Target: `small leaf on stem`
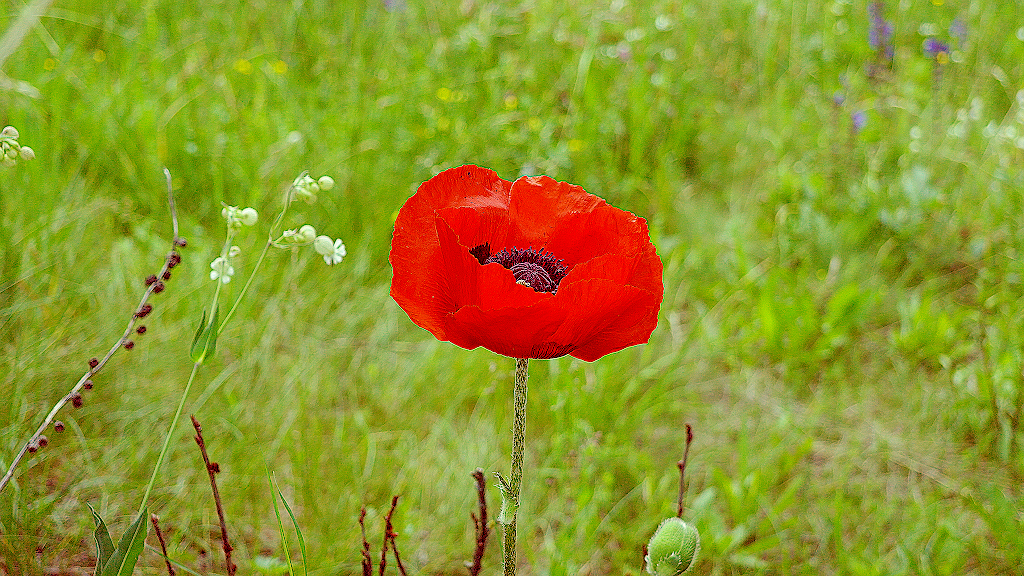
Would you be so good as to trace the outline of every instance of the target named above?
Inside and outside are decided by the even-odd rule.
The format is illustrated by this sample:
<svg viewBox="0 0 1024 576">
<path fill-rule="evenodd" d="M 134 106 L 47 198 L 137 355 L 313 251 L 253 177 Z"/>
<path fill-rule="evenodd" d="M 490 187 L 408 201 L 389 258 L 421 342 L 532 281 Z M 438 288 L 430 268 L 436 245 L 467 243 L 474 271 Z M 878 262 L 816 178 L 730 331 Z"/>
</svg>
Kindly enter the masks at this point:
<svg viewBox="0 0 1024 576">
<path fill-rule="evenodd" d="M 97 547 L 96 576 L 100 576 L 105 565 L 114 551 L 114 545 L 104 522 L 88 502 L 87 505 L 92 513 L 96 527 L 95 526 L 94 535 Z"/>
<path fill-rule="evenodd" d="M 139 515 L 122 536 L 116 548 L 103 568 L 102 576 L 131 576 L 144 545 L 147 532 L 147 524 L 145 520 L 148 518 L 147 510 L 144 506 Z"/>
<path fill-rule="evenodd" d="M 190 352 L 191 359 L 198 364 L 204 363 L 206 359 L 214 354 L 215 350 L 219 324 L 219 307 L 215 307 L 211 321 L 207 324 L 205 311 L 204 311 L 202 320 L 193 341 Z"/>
</svg>

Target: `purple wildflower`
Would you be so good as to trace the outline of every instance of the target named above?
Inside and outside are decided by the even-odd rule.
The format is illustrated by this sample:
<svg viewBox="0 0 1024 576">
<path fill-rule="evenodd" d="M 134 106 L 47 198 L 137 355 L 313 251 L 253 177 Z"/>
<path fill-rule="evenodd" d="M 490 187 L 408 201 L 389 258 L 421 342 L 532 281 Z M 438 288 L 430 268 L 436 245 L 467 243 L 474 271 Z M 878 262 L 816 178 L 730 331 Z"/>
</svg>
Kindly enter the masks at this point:
<svg viewBox="0 0 1024 576">
<path fill-rule="evenodd" d="M 930 58 L 939 61 L 947 57 L 950 50 L 949 45 L 935 38 L 927 38 L 923 44 L 924 53 Z"/>
<path fill-rule="evenodd" d="M 868 10 L 870 23 L 869 32 L 869 45 L 873 51 L 877 52 L 884 55 L 886 59 L 892 59 L 894 53 L 894 49 L 892 41 L 893 29 L 892 24 L 883 18 L 884 5 L 883 0 L 875 0 L 868 5 Z"/>
<path fill-rule="evenodd" d="M 851 113 L 851 117 L 853 130 L 854 134 L 859 133 L 866 126 L 867 118 L 866 114 L 863 110 L 859 110 Z"/>
</svg>

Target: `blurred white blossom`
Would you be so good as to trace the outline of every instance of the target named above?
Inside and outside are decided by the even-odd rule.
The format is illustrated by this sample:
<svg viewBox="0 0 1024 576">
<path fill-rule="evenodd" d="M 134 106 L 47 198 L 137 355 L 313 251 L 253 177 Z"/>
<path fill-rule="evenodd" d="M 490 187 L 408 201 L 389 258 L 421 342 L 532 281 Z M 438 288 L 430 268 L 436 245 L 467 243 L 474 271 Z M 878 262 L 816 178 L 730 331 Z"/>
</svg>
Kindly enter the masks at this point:
<svg viewBox="0 0 1024 576">
<path fill-rule="evenodd" d="M 224 284 L 229 283 L 235 271 L 226 258 L 222 257 L 217 257 L 211 264 L 211 269 L 210 276 L 211 280 L 219 280 Z"/>
<path fill-rule="evenodd" d="M 324 257 L 325 262 L 329 265 L 339 264 L 347 254 L 345 246 L 341 239 L 333 239 L 324 235 L 320 235 L 314 241 L 314 249 Z"/>
</svg>

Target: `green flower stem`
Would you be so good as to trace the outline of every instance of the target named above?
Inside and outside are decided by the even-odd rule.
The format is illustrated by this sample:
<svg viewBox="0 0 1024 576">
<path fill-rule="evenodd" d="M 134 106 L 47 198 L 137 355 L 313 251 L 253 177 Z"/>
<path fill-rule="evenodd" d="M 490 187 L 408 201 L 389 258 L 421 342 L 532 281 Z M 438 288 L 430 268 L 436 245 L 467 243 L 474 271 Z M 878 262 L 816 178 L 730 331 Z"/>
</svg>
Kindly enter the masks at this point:
<svg viewBox="0 0 1024 576">
<path fill-rule="evenodd" d="M 160 468 L 167 452 L 171 438 L 182 413 L 183 407 L 200 365 L 197 361 L 194 365 L 184 390 L 181 396 L 170 426 L 165 437 L 163 445 L 157 461 L 155 465 L 140 506 L 139 515 L 146 509 L 149 496 Z"/>
<path fill-rule="evenodd" d="M 516 368 L 514 384 L 514 407 L 513 440 L 511 460 L 511 474 L 508 483 L 498 474 L 499 485 L 502 495 L 502 504 L 498 519 L 503 528 L 503 563 L 505 576 L 514 576 L 516 571 L 516 515 L 519 504 L 525 441 L 525 427 L 528 371 L 528 359 L 516 359 Z"/>
<path fill-rule="evenodd" d="M 272 225 L 268 233 L 268 239 L 261 253 L 246 282 L 225 316 L 221 321 L 217 334 L 221 333 L 234 313 L 242 299 L 246 294 L 252 282 L 261 266 L 271 247 L 276 236 L 276 231 L 282 222 L 290 204 L 291 194 L 291 187 L 284 198 L 284 206 Z"/>
<path fill-rule="evenodd" d="M 260 268 L 272 244 L 272 240 L 268 240 L 257 262 L 243 287 L 236 298 L 233 304 L 221 322 L 217 332 L 218 336 L 222 332 L 227 325 L 228 321 L 233 315 L 239 304 L 246 294 L 256 274 Z"/>
</svg>

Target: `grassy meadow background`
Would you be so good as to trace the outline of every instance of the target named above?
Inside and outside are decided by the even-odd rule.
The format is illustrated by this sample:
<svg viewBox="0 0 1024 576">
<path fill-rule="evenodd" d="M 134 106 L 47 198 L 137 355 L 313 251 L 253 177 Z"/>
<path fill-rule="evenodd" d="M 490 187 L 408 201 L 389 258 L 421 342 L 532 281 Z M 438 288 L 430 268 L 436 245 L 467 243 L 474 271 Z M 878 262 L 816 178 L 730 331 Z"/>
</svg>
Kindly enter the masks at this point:
<svg viewBox="0 0 1024 576">
<path fill-rule="evenodd" d="M 1019 574 L 1024 557 L 1024 265 L 1024 9 L 1019 2 L 912 0 L 886 3 L 883 16 L 892 25 L 892 59 L 870 45 L 867 1 L 790 1 L 515 2 L 394 0 L 387 2 L 58 0 L 2 67 L 6 76 L 32 84 L 39 96 L 0 90 L 0 125 L 14 124 L 37 158 L 0 172 L 0 459 L 3 470 L 52 405 L 116 339 L 172 240 L 162 166 L 171 170 L 186 249 L 134 350 L 114 356 L 79 409 L 63 410 L 67 430 L 21 464 L 15 481 L 0 494 L 0 575 L 92 573 L 91 503 L 118 535 L 134 516 L 189 370 L 188 345 L 213 288 L 208 267 L 224 240 L 221 202 L 260 209 L 261 223 L 244 234 L 231 299 L 252 265 L 284 188 L 303 170 L 335 177 L 337 188 L 289 213 L 288 228 L 307 223 L 347 244 L 349 257 L 331 269 L 313 251 L 273 252 L 184 405 L 204 424 L 241 573 L 280 574 L 285 554 L 264 469 L 273 471 L 302 526 L 311 574 L 360 574 L 359 510 L 364 505 L 374 555 L 391 495 L 401 495 L 394 526 L 410 574 L 464 574 L 473 546 L 474 470 L 505 471 L 510 447 L 512 359 L 441 343 L 415 326 L 389 297 L 389 241 L 396 211 L 421 182 L 448 167 L 475 162 L 506 177 L 542 173 L 575 184 L 647 219 L 665 267 L 665 301 L 652 341 L 588 364 L 568 357 L 531 363 L 523 505 L 519 512 L 521 574 L 639 575 L 644 544 L 663 517 L 673 516 L 686 421 L 694 426 L 686 510 L 703 537 L 697 574 Z M 180 424 L 149 504 L 168 534 L 171 556 L 202 573 L 224 573 L 216 513 L 190 426 Z M 487 574 L 500 570 L 499 538 L 494 535 L 484 560 Z M 0 30 L 11 26 L 24 2 L 3 1 Z M 161 557 L 147 551 L 140 573 L 161 574 Z M 940 56 L 923 51 L 929 35 L 950 45 Z"/>
</svg>

